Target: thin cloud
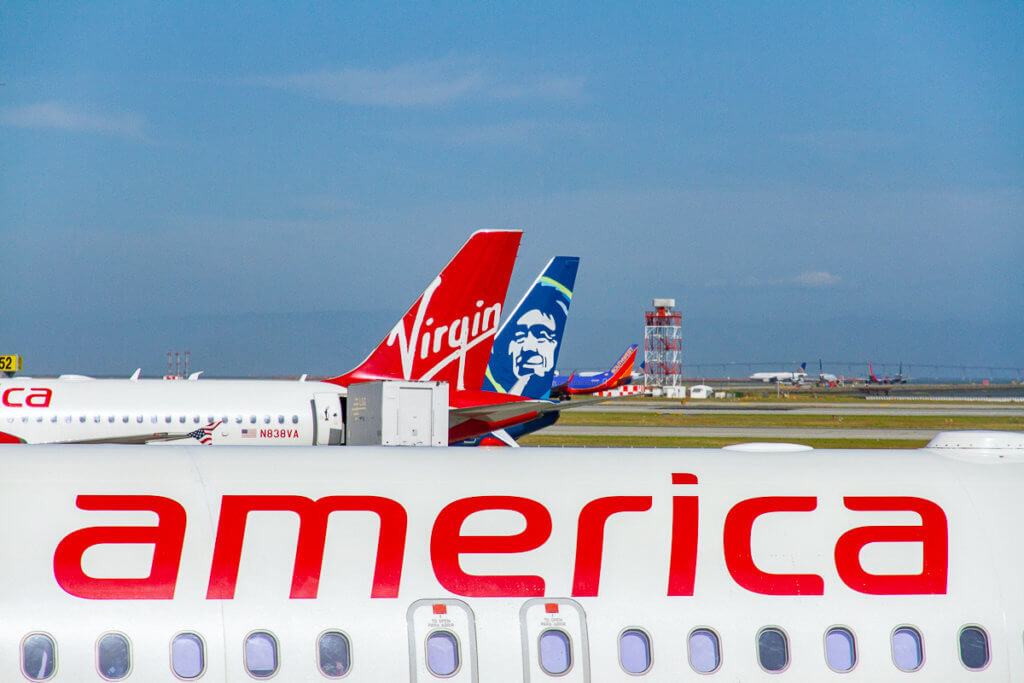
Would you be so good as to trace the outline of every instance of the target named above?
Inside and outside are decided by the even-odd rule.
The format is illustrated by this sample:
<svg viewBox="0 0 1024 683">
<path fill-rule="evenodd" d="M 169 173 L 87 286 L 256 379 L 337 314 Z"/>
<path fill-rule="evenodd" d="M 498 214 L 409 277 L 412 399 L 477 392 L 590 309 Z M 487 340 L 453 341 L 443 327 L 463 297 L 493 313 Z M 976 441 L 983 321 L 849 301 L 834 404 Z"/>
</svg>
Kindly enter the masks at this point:
<svg viewBox="0 0 1024 683">
<path fill-rule="evenodd" d="M 452 129 L 446 134 L 450 142 L 456 144 L 515 145 L 551 139 L 584 138 L 591 136 L 595 127 L 591 124 L 583 122 L 561 122 L 522 120 L 498 124 Z"/>
<path fill-rule="evenodd" d="M 469 99 L 510 100 L 537 99 L 571 99 L 580 97 L 584 88 L 582 79 L 547 77 L 518 82 L 510 82 L 496 76 L 481 66 L 453 60 L 435 60 L 380 69 L 345 68 L 341 70 L 259 77 L 246 80 L 245 84 L 291 91 L 326 100 L 356 105 L 401 108 L 424 107 L 438 107 Z"/>
<path fill-rule="evenodd" d="M 837 286 L 841 281 L 841 277 L 825 271 L 805 271 L 791 278 L 777 279 L 763 279 L 751 276 L 733 280 L 719 278 L 715 278 L 709 281 L 708 285 L 713 288 L 765 288 L 782 287 L 825 288 Z"/>
<path fill-rule="evenodd" d="M 72 107 L 59 102 L 48 102 L 18 107 L 0 107 L 0 126 L 41 129 L 54 129 L 74 132 L 106 134 L 138 139 L 145 139 L 142 118 L 134 114 L 111 115 Z"/>
<path fill-rule="evenodd" d="M 814 288 L 831 287 L 837 285 L 840 281 L 840 277 L 825 271 L 805 271 L 797 276 L 794 280 L 795 283 L 804 287 Z"/>
<path fill-rule="evenodd" d="M 490 89 L 490 94 L 493 98 L 505 100 L 539 99 L 567 100 L 580 98 L 583 94 L 585 79 L 579 78 L 568 78 L 552 77 L 540 79 L 534 82 L 530 82 L 514 84 L 509 83 L 496 85 Z"/>
</svg>

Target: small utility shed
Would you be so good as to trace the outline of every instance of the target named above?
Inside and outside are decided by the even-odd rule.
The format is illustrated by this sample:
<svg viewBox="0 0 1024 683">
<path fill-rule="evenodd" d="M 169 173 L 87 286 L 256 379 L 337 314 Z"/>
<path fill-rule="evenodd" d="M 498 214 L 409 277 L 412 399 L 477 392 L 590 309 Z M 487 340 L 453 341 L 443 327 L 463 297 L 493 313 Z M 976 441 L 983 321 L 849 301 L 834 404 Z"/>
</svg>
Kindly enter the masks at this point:
<svg viewBox="0 0 1024 683">
<path fill-rule="evenodd" d="M 707 399 L 712 397 L 713 393 L 713 387 L 706 385 L 695 385 L 690 388 L 690 398 L 695 399 Z"/>
</svg>

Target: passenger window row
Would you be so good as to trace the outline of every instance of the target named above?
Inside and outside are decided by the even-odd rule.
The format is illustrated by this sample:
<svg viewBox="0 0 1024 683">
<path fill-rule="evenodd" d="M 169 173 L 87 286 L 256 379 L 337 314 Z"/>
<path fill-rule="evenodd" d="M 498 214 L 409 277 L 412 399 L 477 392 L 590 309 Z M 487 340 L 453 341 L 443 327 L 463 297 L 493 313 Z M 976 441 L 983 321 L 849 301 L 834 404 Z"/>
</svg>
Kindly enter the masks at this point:
<svg viewBox="0 0 1024 683">
<path fill-rule="evenodd" d="M 638 628 L 627 628 L 619 636 L 619 658 L 622 669 L 628 673 L 636 675 L 646 674 L 652 666 L 652 642 L 648 633 Z M 784 630 L 774 625 L 760 629 L 756 638 L 758 663 L 765 672 L 776 673 L 785 671 L 791 662 L 788 638 Z M 920 632 L 912 626 L 902 625 L 893 630 L 891 637 L 891 651 L 893 664 L 902 672 L 915 672 L 924 666 L 924 644 Z M 699 673 L 712 673 L 718 670 L 722 662 L 720 638 L 715 631 L 706 627 L 697 627 L 688 636 L 688 657 L 691 667 Z M 857 663 L 856 639 L 851 629 L 841 626 L 834 626 L 826 631 L 824 638 L 824 658 L 829 668 L 839 673 L 851 671 Z M 987 633 L 980 626 L 968 625 L 961 629 L 959 635 L 959 658 L 966 670 L 977 671 L 986 668 L 991 657 Z"/>
<path fill-rule="evenodd" d="M 108 422 L 112 424 L 117 422 L 128 423 L 133 421 L 140 424 L 147 422 L 154 424 L 162 422 L 166 424 L 178 423 L 183 424 L 190 422 L 194 424 L 201 424 L 201 416 L 169 415 L 109 415 L 65 415 L 38 413 L 34 415 L 34 421 L 41 423 L 47 421 L 54 423 L 62 422 L 69 424 L 76 422 L 83 423 L 91 422 L 96 423 Z M 250 424 L 256 424 L 260 422 L 264 424 L 286 424 L 286 416 L 282 415 L 273 416 L 265 415 L 260 418 L 254 415 L 245 416 L 237 415 L 233 417 L 225 415 L 219 418 L 220 422 L 228 423 L 233 422 L 240 424 L 246 421 Z M 212 423 L 218 420 L 216 416 L 208 415 L 204 424 Z M 298 415 L 290 415 L 291 424 L 298 424 L 299 419 Z M 20 421 L 24 423 L 30 422 L 32 418 L 27 415 L 22 415 Z M 14 416 L 7 416 L 7 423 L 14 423 L 16 419 Z"/>
<path fill-rule="evenodd" d="M 56 674 L 58 655 L 56 640 L 47 633 L 35 632 L 23 637 L 21 648 L 21 666 L 23 675 L 30 681 L 47 681 Z M 173 637 L 170 644 L 170 664 L 173 674 L 181 680 L 194 680 L 200 678 L 206 670 L 206 643 L 198 633 L 182 632 Z M 96 644 L 96 665 L 99 675 L 106 680 L 115 681 L 125 679 L 132 671 L 131 643 L 123 633 L 109 632 L 101 635 Z M 258 630 L 247 634 L 244 644 L 244 668 L 254 678 L 268 678 L 277 673 L 279 665 L 279 643 L 271 632 Z M 351 651 L 349 637 L 340 631 L 328 630 L 317 637 L 318 668 L 326 678 L 341 678 L 351 669 Z"/>
<path fill-rule="evenodd" d="M 55 675 L 58 659 L 56 642 L 48 633 L 29 633 L 22 641 L 21 654 L 22 673 L 31 681 L 47 681 Z M 206 671 L 206 645 L 199 633 L 181 632 L 173 637 L 170 646 L 172 671 L 180 679 L 197 680 Z M 114 681 L 126 678 L 132 669 L 130 640 L 122 633 L 107 632 L 96 643 L 96 665 L 101 678 Z M 256 630 L 246 636 L 244 644 L 244 668 L 254 678 L 268 678 L 277 673 L 280 661 L 278 640 L 270 631 Z M 318 668 L 325 678 L 340 678 L 350 670 L 352 663 L 351 644 L 347 635 L 338 630 L 327 630 L 317 637 Z M 629 627 L 619 635 L 619 659 L 621 668 L 629 674 L 642 675 L 650 672 L 653 662 L 651 637 L 644 629 Z M 448 630 L 436 630 L 427 637 L 426 660 L 431 673 L 439 677 L 450 677 L 461 667 L 461 656 L 458 638 Z M 569 634 L 559 628 L 549 628 L 540 635 L 538 653 L 540 666 L 548 675 L 561 676 L 572 667 L 572 644 Z M 720 637 L 712 628 L 699 627 L 690 632 L 687 644 L 689 664 L 697 673 L 710 674 L 719 670 L 722 660 Z M 767 673 L 785 672 L 790 663 L 789 639 L 782 628 L 770 626 L 761 629 L 756 636 L 758 663 Z M 849 628 L 835 625 L 824 634 L 824 657 L 829 668 L 840 673 L 851 671 L 858 661 L 855 636 Z M 899 670 L 909 672 L 920 670 L 924 663 L 924 647 L 920 631 L 906 625 L 895 628 L 891 637 L 892 661 Z M 959 657 L 965 668 L 972 671 L 983 670 L 991 660 L 987 633 L 979 626 L 967 625 L 959 633 Z"/>
</svg>

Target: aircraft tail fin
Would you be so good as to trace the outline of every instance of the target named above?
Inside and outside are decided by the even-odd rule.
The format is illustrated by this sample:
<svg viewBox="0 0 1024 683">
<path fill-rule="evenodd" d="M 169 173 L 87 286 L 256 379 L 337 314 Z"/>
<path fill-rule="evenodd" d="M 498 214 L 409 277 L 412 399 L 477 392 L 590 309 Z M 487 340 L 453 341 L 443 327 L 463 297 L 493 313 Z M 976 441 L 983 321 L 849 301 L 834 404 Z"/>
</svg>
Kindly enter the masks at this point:
<svg viewBox="0 0 1024 683">
<path fill-rule="evenodd" d="M 638 345 L 633 343 L 620 358 L 611 369 L 612 376 L 611 379 L 614 382 L 619 382 L 625 378 L 628 380 L 632 376 Z"/>
<path fill-rule="evenodd" d="M 533 399 L 545 399 L 550 396 L 554 374 L 573 293 L 579 258 L 560 256 L 551 259 L 505 321 L 495 337 L 483 384 L 483 390 L 517 395 Z"/>
<path fill-rule="evenodd" d="M 481 386 L 492 343 L 500 322 L 501 311 L 522 233 L 510 230 L 483 230 L 475 232 L 393 328 L 360 365 L 346 373 L 326 381 L 343 386 L 356 382 L 387 379 L 433 381 L 447 381 L 452 390 L 476 389 Z"/>
</svg>

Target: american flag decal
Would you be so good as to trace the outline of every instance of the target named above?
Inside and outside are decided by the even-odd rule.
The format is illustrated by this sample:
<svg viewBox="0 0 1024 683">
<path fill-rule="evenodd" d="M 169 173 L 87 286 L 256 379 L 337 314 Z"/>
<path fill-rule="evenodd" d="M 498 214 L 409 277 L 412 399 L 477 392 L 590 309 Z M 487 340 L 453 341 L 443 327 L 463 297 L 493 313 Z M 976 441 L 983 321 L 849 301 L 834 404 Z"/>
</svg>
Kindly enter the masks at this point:
<svg viewBox="0 0 1024 683">
<path fill-rule="evenodd" d="M 223 421 L 218 421 L 195 430 L 189 433 L 188 436 L 197 439 L 201 444 L 208 445 L 212 444 L 212 433 Z"/>
</svg>

